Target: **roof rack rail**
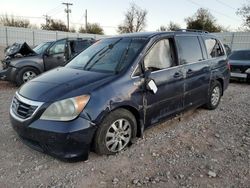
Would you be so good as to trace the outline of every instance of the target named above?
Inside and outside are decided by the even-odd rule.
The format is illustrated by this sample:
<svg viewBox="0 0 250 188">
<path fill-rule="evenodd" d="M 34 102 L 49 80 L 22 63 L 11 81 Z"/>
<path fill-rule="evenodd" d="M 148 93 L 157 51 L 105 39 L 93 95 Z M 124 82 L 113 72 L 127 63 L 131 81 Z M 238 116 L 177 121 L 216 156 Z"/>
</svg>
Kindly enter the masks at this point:
<svg viewBox="0 0 250 188">
<path fill-rule="evenodd" d="M 179 29 L 174 31 L 187 32 L 193 32 L 206 33 L 210 33 L 207 31 L 202 30 L 190 29 Z"/>
</svg>

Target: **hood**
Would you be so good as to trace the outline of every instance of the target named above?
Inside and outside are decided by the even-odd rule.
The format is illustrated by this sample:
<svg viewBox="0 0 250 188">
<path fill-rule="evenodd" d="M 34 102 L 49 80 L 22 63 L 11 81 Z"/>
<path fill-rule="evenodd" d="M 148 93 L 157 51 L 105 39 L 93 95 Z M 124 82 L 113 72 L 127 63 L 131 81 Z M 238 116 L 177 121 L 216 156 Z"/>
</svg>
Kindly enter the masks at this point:
<svg viewBox="0 0 250 188">
<path fill-rule="evenodd" d="M 7 60 L 11 58 L 13 58 L 27 56 L 36 54 L 30 47 L 26 42 L 22 43 L 14 43 L 14 44 L 10 46 L 5 49 L 5 60 Z"/>
<path fill-rule="evenodd" d="M 82 95 L 91 93 L 91 91 L 112 80 L 113 80 L 115 75 L 112 75 L 104 73 L 93 72 L 74 69 L 64 67 L 60 67 L 47 72 L 28 82 L 21 87 L 19 91 L 20 95 L 31 100 L 43 102 L 51 102 L 68 98 Z"/>
</svg>

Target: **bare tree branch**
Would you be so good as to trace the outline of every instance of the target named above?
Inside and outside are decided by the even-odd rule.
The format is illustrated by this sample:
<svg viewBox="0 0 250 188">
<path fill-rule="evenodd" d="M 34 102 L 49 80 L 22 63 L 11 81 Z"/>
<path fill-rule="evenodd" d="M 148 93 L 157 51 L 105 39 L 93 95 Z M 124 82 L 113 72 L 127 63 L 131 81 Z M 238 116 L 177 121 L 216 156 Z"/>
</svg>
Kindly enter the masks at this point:
<svg viewBox="0 0 250 188">
<path fill-rule="evenodd" d="M 118 28 L 118 33 L 126 33 L 139 32 L 143 30 L 146 26 L 146 22 L 147 10 L 144 10 L 137 6 L 136 4 L 132 3 L 130 6 L 129 10 L 125 13 L 125 18 L 123 24 L 119 25 Z"/>
</svg>

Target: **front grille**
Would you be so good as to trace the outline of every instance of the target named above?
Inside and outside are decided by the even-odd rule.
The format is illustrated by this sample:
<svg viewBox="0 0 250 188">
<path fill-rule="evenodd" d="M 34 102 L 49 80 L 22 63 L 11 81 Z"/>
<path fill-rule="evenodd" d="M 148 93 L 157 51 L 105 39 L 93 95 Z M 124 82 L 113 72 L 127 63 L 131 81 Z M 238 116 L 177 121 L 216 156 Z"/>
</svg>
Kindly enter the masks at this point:
<svg viewBox="0 0 250 188">
<path fill-rule="evenodd" d="M 15 96 L 14 96 L 11 107 L 14 114 L 19 117 L 23 119 L 26 119 L 32 116 L 32 115 L 37 108 L 39 106 L 33 106 L 25 103 L 21 101 Z"/>
</svg>

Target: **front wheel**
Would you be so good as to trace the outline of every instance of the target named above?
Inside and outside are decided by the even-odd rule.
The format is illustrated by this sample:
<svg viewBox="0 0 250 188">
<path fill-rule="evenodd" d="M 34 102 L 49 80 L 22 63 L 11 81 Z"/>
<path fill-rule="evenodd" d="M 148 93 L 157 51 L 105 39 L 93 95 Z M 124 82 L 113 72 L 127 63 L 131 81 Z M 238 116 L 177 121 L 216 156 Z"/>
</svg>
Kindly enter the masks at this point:
<svg viewBox="0 0 250 188">
<path fill-rule="evenodd" d="M 220 83 L 221 82 L 215 81 L 211 84 L 211 85 L 209 93 L 208 101 L 206 105 L 206 108 L 210 110 L 216 109 L 220 102 L 220 101 L 222 94 L 222 87 Z"/>
<path fill-rule="evenodd" d="M 119 109 L 110 113 L 99 126 L 99 127 L 96 133 L 94 143 L 95 152 L 99 154 L 113 154 L 117 153 L 126 148 L 131 141 L 131 139 L 135 137 L 136 135 L 137 127 L 136 120 L 132 113 L 125 109 Z"/>
<path fill-rule="evenodd" d="M 32 67 L 25 67 L 21 69 L 20 69 L 17 75 L 16 80 L 17 85 L 19 86 L 28 81 L 34 78 L 38 75 L 38 73 L 37 69 L 36 69 Z"/>
</svg>

